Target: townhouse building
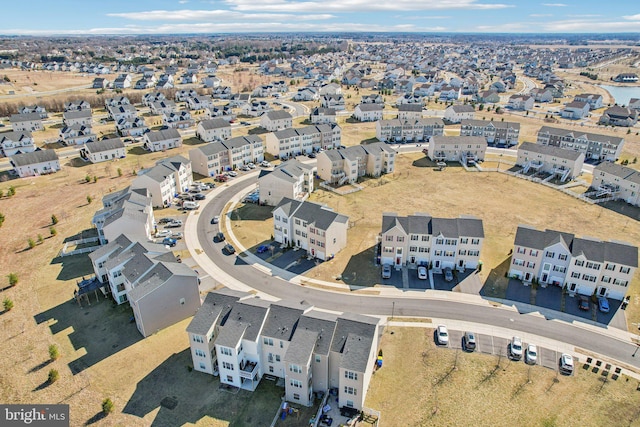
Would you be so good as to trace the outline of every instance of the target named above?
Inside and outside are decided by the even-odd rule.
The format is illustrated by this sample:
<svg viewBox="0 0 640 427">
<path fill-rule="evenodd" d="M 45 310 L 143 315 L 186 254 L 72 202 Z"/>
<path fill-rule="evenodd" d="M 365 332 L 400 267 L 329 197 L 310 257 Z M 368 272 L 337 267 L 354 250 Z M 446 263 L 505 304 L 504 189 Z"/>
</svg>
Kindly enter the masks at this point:
<svg viewBox="0 0 640 427">
<path fill-rule="evenodd" d="M 150 92 L 144 95 L 143 94 L 142 102 L 144 106 L 150 107 L 155 102 L 165 101 L 166 99 L 165 95 L 163 93 L 159 92 Z"/>
<path fill-rule="evenodd" d="M 241 107 L 241 114 L 253 117 L 258 117 L 272 110 L 273 108 L 269 102 L 265 100 L 251 100 L 251 101 L 243 103 Z"/>
<path fill-rule="evenodd" d="M 463 105 L 453 105 L 446 108 L 444 114 L 444 119 L 451 123 L 459 123 L 463 120 L 469 120 L 474 118 L 475 111 L 473 106 L 465 104 Z"/>
<path fill-rule="evenodd" d="M 131 189 L 147 189 L 149 195 L 152 199 L 152 207 L 166 207 L 171 205 L 174 201 L 177 194 L 188 190 L 193 181 L 191 161 L 181 156 L 175 156 L 165 159 L 159 160 L 154 167 L 142 170 L 138 172 L 138 176 L 131 182 Z"/>
<path fill-rule="evenodd" d="M 155 101 L 150 101 L 149 109 L 151 113 L 157 115 L 161 115 L 165 114 L 167 115 L 175 111 L 177 111 L 177 107 L 174 101 L 163 99 Z"/>
<path fill-rule="evenodd" d="M 177 112 L 173 112 L 166 114 L 162 114 L 162 121 L 164 126 L 174 129 L 185 129 L 194 126 L 196 122 L 188 111 L 179 111 Z"/>
<path fill-rule="evenodd" d="M 126 136 L 137 137 L 142 136 L 149 131 L 149 127 L 148 127 L 143 119 L 137 116 L 132 118 L 122 118 L 116 122 L 116 129 L 118 133 L 122 136 Z"/>
<path fill-rule="evenodd" d="M 337 119 L 336 118 L 336 110 L 332 108 L 316 107 L 311 111 L 310 116 L 310 120 L 312 124 L 336 124 Z"/>
<path fill-rule="evenodd" d="M 482 220 L 471 216 L 462 216 L 458 218 L 433 218 L 428 214 L 418 213 L 404 217 L 393 213 L 383 213 L 381 235 L 381 249 L 380 264 L 385 265 L 391 265 L 398 269 L 404 265 L 418 266 L 423 265 L 431 266 L 435 272 L 439 273 L 448 268 L 463 272 L 467 269 L 474 269 L 478 268 L 484 237 L 484 233 Z"/>
<path fill-rule="evenodd" d="M 110 118 L 117 122 L 122 119 L 132 119 L 137 117 L 137 110 L 134 105 L 126 104 L 119 105 L 111 106 L 107 107 L 107 111 Z"/>
<path fill-rule="evenodd" d="M 640 172 L 635 170 L 618 164 L 608 162 L 604 162 L 597 165 L 593 171 L 593 178 L 591 186 L 591 191 L 595 192 L 596 197 L 606 196 L 610 196 L 618 200 L 623 200 L 631 205 L 640 206 Z"/>
<path fill-rule="evenodd" d="M 364 176 L 378 177 L 384 174 L 394 173 L 395 169 L 395 161 L 396 151 L 383 142 L 375 143 L 322 151 L 317 156 L 318 176 L 324 181 L 331 184 L 340 186 L 346 183 L 355 183 L 360 178 Z"/>
<path fill-rule="evenodd" d="M 12 114 L 10 117 L 10 123 L 14 132 L 26 131 L 31 132 L 44 130 L 44 126 L 41 117 L 39 113 L 27 113 L 25 114 Z"/>
<path fill-rule="evenodd" d="M 574 96 L 574 101 L 585 102 L 590 105 L 590 110 L 598 109 L 603 107 L 603 96 L 598 94 L 588 93 L 583 93 Z"/>
<path fill-rule="evenodd" d="M 174 148 L 180 147 L 182 144 L 182 139 L 180 133 L 174 128 L 156 131 L 151 131 L 144 134 L 143 138 L 144 144 L 144 148 L 152 152 L 163 151 Z"/>
<path fill-rule="evenodd" d="M 520 131 L 520 124 L 515 122 L 498 122 L 482 120 L 471 120 L 465 119 L 461 121 L 461 127 L 460 136 L 483 136 L 489 144 L 493 144 L 511 146 L 517 145 Z"/>
<path fill-rule="evenodd" d="M 215 118 L 213 119 L 200 121 L 197 127 L 195 136 L 206 142 L 219 141 L 226 140 L 231 138 L 231 127 L 228 121 L 227 121 L 222 118 Z"/>
<path fill-rule="evenodd" d="M 293 118 L 291 114 L 287 111 L 283 110 L 273 110 L 267 112 L 260 117 L 260 126 L 268 131 L 273 132 L 280 130 L 286 129 L 292 127 L 292 122 Z"/>
<path fill-rule="evenodd" d="M 74 111 L 63 112 L 63 124 L 66 126 L 71 126 L 76 124 L 88 127 L 92 127 L 92 115 L 91 110 L 72 110 Z"/>
<path fill-rule="evenodd" d="M 397 106 L 398 112 L 397 120 L 398 119 L 403 122 L 412 122 L 414 123 L 422 118 L 423 110 L 423 106 L 420 104 L 401 104 Z"/>
<path fill-rule="evenodd" d="M 566 104 L 564 108 L 561 111 L 561 117 L 564 118 L 574 120 L 579 120 L 588 117 L 590 108 L 590 104 L 588 102 L 578 101 L 573 101 Z"/>
<path fill-rule="evenodd" d="M 580 152 L 565 149 L 553 146 L 549 146 L 528 142 L 524 142 L 518 147 L 516 164 L 522 167 L 522 173 L 526 174 L 531 170 L 540 173 L 545 173 L 557 178 L 563 182 L 577 178 L 581 174 L 584 161 L 584 154 Z"/>
<path fill-rule="evenodd" d="M 369 103 L 367 104 L 359 104 L 354 108 L 353 117 L 357 120 L 363 122 L 368 122 L 381 120 L 383 117 L 383 105 L 375 103 Z"/>
<path fill-rule="evenodd" d="M 599 121 L 599 123 L 607 125 L 627 127 L 633 127 L 637 123 L 638 119 L 638 111 L 630 108 L 617 106 L 613 106 L 605 110 Z"/>
<path fill-rule="evenodd" d="M 511 95 L 508 100 L 506 107 L 515 110 L 521 111 L 525 111 L 532 110 L 534 106 L 535 98 L 530 95 Z"/>
<path fill-rule="evenodd" d="M 322 107 L 327 108 L 332 108 L 336 110 L 336 111 L 340 111 L 345 109 L 345 101 L 343 95 L 340 93 L 333 94 L 326 94 L 322 95 L 320 99 Z"/>
<path fill-rule="evenodd" d="M 140 333 L 145 337 L 195 314 L 200 306 L 197 273 L 186 265 L 179 262 L 172 252 L 162 245 L 148 242 L 139 242 L 123 234 L 89 255 L 97 278 L 102 281 L 106 280 L 115 302 L 121 304 L 128 302 L 132 308 L 136 325 Z"/>
<path fill-rule="evenodd" d="M 39 148 L 31 152 L 19 153 L 10 156 L 10 163 L 19 177 L 25 177 L 38 176 L 58 172 L 61 168 L 59 159 L 55 150 L 51 149 L 39 149 Z"/>
<path fill-rule="evenodd" d="M 572 234 L 548 229 L 541 231 L 527 225 L 521 225 L 517 228 L 509 273 L 510 277 L 522 280 L 525 285 L 535 281 L 544 286 L 553 285 L 566 288 L 570 294 L 593 295 L 601 296 L 622 300 L 628 291 L 628 287 L 638 266 L 638 248 L 628 243 L 576 237 Z"/>
<path fill-rule="evenodd" d="M 84 100 L 77 100 L 79 101 L 75 101 L 65 102 L 64 107 L 64 112 L 66 112 L 74 110 L 80 110 L 91 109 L 90 103 Z"/>
<path fill-rule="evenodd" d="M 309 256 L 323 260 L 331 259 L 334 255 L 345 247 L 347 242 L 348 217 L 340 214 L 325 206 L 311 202 L 299 201 L 287 198 L 283 198 L 273 211 L 274 225 L 274 241 L 286 246 L 293 246 L 305 250 Z"/>
<path fill-rule="evenodd" d="M 5 157 L 10 157 L 19 153 L 27 153 L 35 151 L 36 147 L 31 133 L 27 131 L 11 131 L 0 133 L 0 144 L 1 154 Z"/>
<path fill-rule="evenodd" d="M 104 195 L 102 201 L 103 207 L 96 212 L 92 219 L 92 223 L 96 228 L 100 242 L 103 245 L 115 239 L 121 234 L 125 234 L 130 237 L 142 241 L 150 240 L 155 229 L 154 225 L 155 221 L 153 213 L 153 202 L 146 187 L 134 190 L 129 187 Z"/>
<path fill-rule="evenodd" d="M 214 102 L 211 96 L 201 96 L 200 95 L 196 96 L 187 98 L 186 103 L 188 109 L 193 110 L 201 110 L 207 108 L 211 108 L 214 106 Z"/>
<path fill-rule="evenodd" d="M 80 156 L 94 164 L 100 162 L 118 159 L 126 157 L 126 150 L 123 142 L 120 137 L 92 142 L 86 143 L 80 151 Z"/>
<path fill-rule="evenodd" d="M 334 314 L 316 310 L 304 302 L 283 300 L 272 302 L 264 301 L 247 293 L 229 290 L 223 288 L 209 293 L 187 329 L 194 369 L 208 374 L 219 375 L 221 383 L 251 391 L 255 390 L 263 375 L 284 379 L 285 388 L 285 401 L 307 406 L 313 405 L 315 392 L 329 393 L 331 389 L 338 391 L 338 406 L 362 410 L 370 382 L 379 343 L 380 327 L 378 319 L 351 313 Z"/>
<path fill-rule="evenodd" d="M 290 128 L 270 133 L 266 135 L 265 140 L 266 151 L 271 154 L 283 160 L 299 155 L 308 154 L 319 151 L 321 149 L 328 150 L 341 147 L 341 127 L 335 124 L 324 124 L 320 125 L 311 125 L 300 128 Z"/>
<path fill-rule="evenodd" d="M 430 137 L 444 134 L 444 123 L 442 119 L 438 118 L 422 118 L 417 120 L 410 120 L 392 119 L 380 120 L 376 122 L 376 138 L 381 141 L 386 142 L 417 141 L 428 141 Z"/>
<path fill-rule="evenodd" d="M 21 114 L 38 113 L 42 119 L 44 119 L 48 117 L 48 113 L 45 107 L 44 106 L 34 105 L 27 105 L 29 106 L 24 106 L 19 109 L 17 113 Z"/>
<path fill-rule="evenodd" d="M 571 130 L 546 126 L 542 126 L 538 132 L 537 139 L 538 144 L 554 146 L 581 152 L 585 155 L 585 160 L 589 159 L 615 162 L 621 154 L 624 143 L 623 137 L 618 137 L 575 130 Z"/>
<path fill-rule="evenodd" d="M 430 138 L 427 150 L 427 156 L 433 161 L 438 162 L 447 161 L 460 162 L 466 165 L 480 161 L 484 161 L 487 145 L 486 137 L 480 136 L 434 136 Z"/>
<path fill-rule="evenodd" d="M 265 170 L 261 170 L 258 178 L 258 184 L 260 191 L 260 204 L 272 206 L 277 206 L 284 197 L 295 200 L 305 200 L 314 190 L 314 179 L 317 171 L 317 167 L 299 162 L 293 158 L 276 166 L 273 171 Z"/>
<path fill-rule="evenodd" d="M 189 158 L 193 166 L 193 171 L 205 176 L 214 176 L 228 170 L 236 169 L 248 163 L 259 163 L 264 160 L 264 151 L 262 139 L 257 135 L 248 135 L 246 136 L 236 137 L 223 141 L 215 141 L 195 148 L 189 151 Z"/>
</svg>

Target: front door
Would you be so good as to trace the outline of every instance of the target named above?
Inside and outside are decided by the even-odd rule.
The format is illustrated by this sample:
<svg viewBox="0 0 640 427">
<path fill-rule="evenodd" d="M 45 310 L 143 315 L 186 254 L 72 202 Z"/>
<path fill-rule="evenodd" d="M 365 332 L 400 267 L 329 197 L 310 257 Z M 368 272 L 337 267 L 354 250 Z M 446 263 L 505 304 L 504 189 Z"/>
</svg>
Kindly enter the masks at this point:
<svg viewBox="0 0 640 427">
<path fill-rule="evenodd" d="M 416 260 L 415 256 L 412 256 L 411 259 L 410 263 L 411 262 L 413 264 L 415 264 L 415 260 Z"/>
<path fill-rule="evenodd" d="M 548 278 L 548 274 L 547 273 L 543 273 L 541 280 L 541 282 L 546 283 Z"/>
<path fill-rule="evenodd" d="M 523 280 L 528 281 L 530 280 L 530 278 L 531 275 L 528 271 L 525 275 L 525 279 Z"/>
<path fill-rule="evenodd" d="M 607 292 L 607 288 L 603 287 L 600 287 L 599 292 L 599 296 L 605 296 Z"/>
<path fill-rule="evenodd" d="M 459 266 L 460 268 L 464 268 L 464 260 L 460 260 L 459 262 Z"/>
</svg>

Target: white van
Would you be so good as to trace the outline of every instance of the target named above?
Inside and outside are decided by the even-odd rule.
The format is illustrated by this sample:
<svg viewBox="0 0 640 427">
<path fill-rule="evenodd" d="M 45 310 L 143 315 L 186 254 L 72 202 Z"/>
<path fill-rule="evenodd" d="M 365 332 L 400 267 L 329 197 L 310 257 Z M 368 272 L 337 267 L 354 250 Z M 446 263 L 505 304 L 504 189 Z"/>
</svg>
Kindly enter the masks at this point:
<svg viewBox="0 0 640 427">
<path fill-rule="evenodd" d="M 184 209 L 189 210 L 194 210 L 199 208 L 199 204 L 197 202 L 193 201 L 184 201 L 183 206 Z"/>
</svg>

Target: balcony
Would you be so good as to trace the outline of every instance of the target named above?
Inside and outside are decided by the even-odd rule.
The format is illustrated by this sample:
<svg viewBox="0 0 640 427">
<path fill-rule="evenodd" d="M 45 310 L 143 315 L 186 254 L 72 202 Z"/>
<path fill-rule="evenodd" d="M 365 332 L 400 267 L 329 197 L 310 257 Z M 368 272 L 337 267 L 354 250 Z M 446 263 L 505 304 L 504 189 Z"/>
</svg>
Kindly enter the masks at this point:
<svg viewBox="0 0 640 427">
<path fill-rule="evenodd" d="M 258 370 L 257 363 L 248 361 L 243 361 L 240 366 L 240 377 L 243 378 L 251 380 L 252 379 L 256 376 Z"/>
<path fill-rule="evenodd" d="M 117 292 L 124 292 L 126 289 L 124 284 L 121 284 L 117 285 Z"/>
</svg>

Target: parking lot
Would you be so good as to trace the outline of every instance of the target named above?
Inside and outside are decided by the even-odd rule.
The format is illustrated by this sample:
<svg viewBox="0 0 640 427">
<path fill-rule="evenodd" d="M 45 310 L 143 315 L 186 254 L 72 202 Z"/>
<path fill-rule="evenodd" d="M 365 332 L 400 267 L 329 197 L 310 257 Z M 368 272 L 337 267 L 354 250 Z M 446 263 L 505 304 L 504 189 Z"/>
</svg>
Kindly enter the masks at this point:
<svg viewBox="0 0 640 427">
<path fill-rule="evenodd" d="M 508 356 L 508 352 L 510 340 L 508 339 L 485 334 L 476 334 L 476 351 L 486 354 Z M 558 363 L 561 353 L 556 350 L 538 346 L 537 349 L 538 350 L 537 365 L 554 370 L 558 370 Z M 464 331 L 449 330 L 449 343 L 447 347 L 453 349 L 458 350 L 462 350 L 462 339 Z M 520 361 L 511 360 L 515 363 L 523 363 L 524 358 Z M 524 342 L 523 341 L 523 349 L 530 343 Z M 576 363 L 577 367 L 577 360 L 574 359 Z"/>
</svg>

